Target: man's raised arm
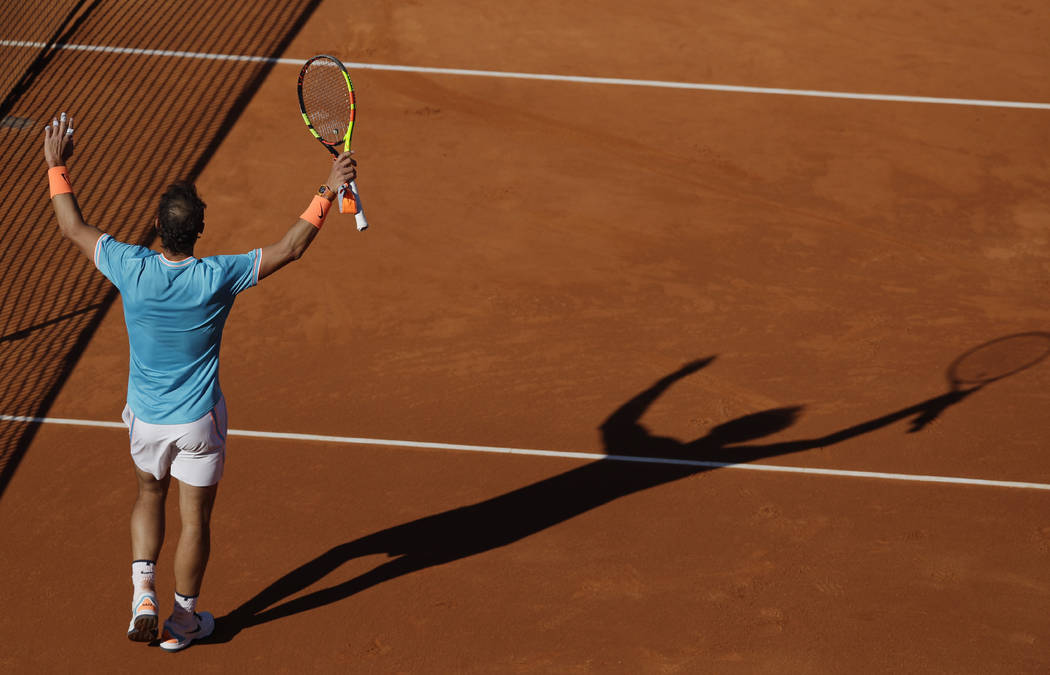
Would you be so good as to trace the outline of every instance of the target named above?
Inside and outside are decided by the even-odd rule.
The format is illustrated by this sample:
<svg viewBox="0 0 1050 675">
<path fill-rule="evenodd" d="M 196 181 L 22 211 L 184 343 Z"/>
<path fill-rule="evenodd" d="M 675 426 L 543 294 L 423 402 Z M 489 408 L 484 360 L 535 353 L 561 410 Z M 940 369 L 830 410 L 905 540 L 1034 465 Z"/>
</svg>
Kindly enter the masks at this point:
<svg viewBox="0 0 1050 675">
<path fill-rule="evenodd" d="M 322 226 L 336 194 L 333 190 L 333 186 L 339 186 L 356 179 L 356 162 L 351 158 L 352 152 L 343 152 L 334 162 L 327 182 L 320 187 L 309 207 L 292 226 L 280 241 L 263 248 L 258 279 L 262 279 L 289 263 L 300 258 L 312 242 Z"/>
<path fill-rule="evenodd" d="M 95 246 L 99 238 L 103 233 L 98 229 L 85 223 L 78 203 L 74 195 L 66 164 L 74 153 L 73 126 L 73 119 L 64 112 L 45 127 L 44 144 L 44 155 L 49 168 L 48 173 L 50 188 L 51 202 L 57 216 L 61 233 L 75 244 L 84 254 L 93 259 Z"/>
</svg>

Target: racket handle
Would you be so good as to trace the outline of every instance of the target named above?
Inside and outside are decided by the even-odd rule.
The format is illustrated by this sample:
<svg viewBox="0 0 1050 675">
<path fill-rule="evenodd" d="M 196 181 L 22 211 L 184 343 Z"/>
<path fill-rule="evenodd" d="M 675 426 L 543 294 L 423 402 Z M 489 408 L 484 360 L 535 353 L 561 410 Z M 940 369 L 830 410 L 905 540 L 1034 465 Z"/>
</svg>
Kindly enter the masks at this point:
<svg viewBox="0 0 1050 675">
<path fill-rule="evenodd" d="M 356 185 L 356 181 L 351 181 L 349 185 L 352 195 L 357 207 L 357 210 L 355 214 L 356 226 L 358 231 L 363 231 L 367 229 L 369 225 L 364 214 L 363 205 Z"/>
</svg>

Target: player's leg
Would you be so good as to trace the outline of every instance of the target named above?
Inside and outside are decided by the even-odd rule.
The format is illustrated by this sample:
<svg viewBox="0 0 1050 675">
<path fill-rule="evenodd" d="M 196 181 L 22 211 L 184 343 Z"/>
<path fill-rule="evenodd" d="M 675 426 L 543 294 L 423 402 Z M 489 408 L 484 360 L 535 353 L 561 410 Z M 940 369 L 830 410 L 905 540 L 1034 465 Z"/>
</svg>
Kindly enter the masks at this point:
<svg viewBox="0 0 1050 675">
<path fill-rule="evenodd" d="M 131 455 L 134 463 L 137 485 L 137 497 L 132 509 L 130 524 L 133 592 L 132 615 L 127 634 L 134 641 L 149 642 L 157 638 L 158 616 L 157 601 L 154 582 L 156 561 L 163 543 L 165 528 L 165 503 L 170 481 L 166 466 L 168 462 L 166 444 L 157 433 L 157 427 L 138 422 L 126 407 L 124 417 L 129 429 Z"/>
<path fill-rule="evenodd" d="M 210 552 L 210 519 L 219 484 L 203 487 L 198 487 L 179 482 L 179 500 L 182 529 L 175 555 L 174 569 L 175 573 L 176 592 L 185 597 L 194 597 L 198 595 Z"/>
<path fill-rule="evenodd" d="M 175 554 L 174 566 L 175 578 L 175 604 L 172 614 L 164 624 L 164 633 L 161 639 L 161 647 L 169 652 L 186 648 L 191 642 L 209 636 L 214 628 L 214 619 L 208 612 L 196 612 L 197 601 L 210 552 L 210 522 L 219 482 L 223 473 L 225 456 L 226 417 L 224 401 L 220 402 L 207 416 L 185 427 L 178 441 L 179 451 L 171 466 L 171 473 L 179 482 L 179 500 L 181 523 L 181 531 Z"/>
<path fill-rule="evenodd" d="M 138 485 L 138 494 L 132 510 L 131 523 L 132 555 L 135 560 L 156 561 L 163 543 L 165 531 L 165 503 L 170 481 L 170 474 L 159 481 L 151 474 L 135 466 Z"/>
<path fill-rule="evenodd" d="M 175 576 L 175 600 L 173 612 L 165 622 L 160 646 L 167 651 L 179 651 L 195 641 L 206 637 L 214 631 L 214 620 L 211 614 L 197 611 L 197 602 L 210 551 L 210 521 L 218 484 L 200 487 L 191 485 L 179 480 L 181 531 L 175 554 L 174 566 Z"/>
<path fill-rule="evenodd" d="M 131 531 L 133 562 L 132 567 L 133 596 L 132 617 L 128 630 L 129 640 L 148 642 L 156 639 L 158 620 L 157 603 L 154 582 L 154 569 L 156 560 L 163 542 L 165 526 L 165 502 L 171 476 L 158 480 L 151 474 L 135 466 L 139 491 L 131 514 Z"/>
</svg>

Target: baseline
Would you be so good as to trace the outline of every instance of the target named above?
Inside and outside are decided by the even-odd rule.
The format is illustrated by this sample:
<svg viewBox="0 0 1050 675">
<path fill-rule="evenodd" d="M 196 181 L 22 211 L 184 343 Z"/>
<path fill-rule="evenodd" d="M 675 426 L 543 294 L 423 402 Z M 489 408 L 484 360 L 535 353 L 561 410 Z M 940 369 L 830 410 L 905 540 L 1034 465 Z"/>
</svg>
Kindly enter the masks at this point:
<svg viewBox="0 0 1050 675">
<path fill-rule="evenodd" d="M 227 435 L 254 438 L 319 442 L 330 443 L 460 451 L 579 459 L 716 468 L 887 480 L 1050 491 L 1050 484 L 1042 483 L 900 473 L 861 471 L 747 463 L 736 463 L 681 459 L 647 457 L 504 447 L 325 435 L 229 429 Z M 124 423 L 93 420 L 0 415 L 0 421 L 36 424 L 51 424 L 126 429 Z"/>
<path fill-rule="evenodd" d="M 357 70 L 371 70 L 550 81 L 589 84 L 649 87 L 675 89 L 794 96 L 871 101 L 934 104 L 1025 109 L 1050 110 L 1050 103 L 954 98 L 794 89 L 636 79 L 563 75 L 432 67 L 364 63 L 346 61 L 346 67 Z M 286 58 L 108 46 L 60 43 L 53 45 L 54 49 L 134 55 L 200 59 L 225 61 L 258 62 L 301 66 L 305 59 Z M 30 41 L 0 40 L 0 47 L 27 48 L 40 49 L 48 47 L 47 43 Z"/>
</svg>

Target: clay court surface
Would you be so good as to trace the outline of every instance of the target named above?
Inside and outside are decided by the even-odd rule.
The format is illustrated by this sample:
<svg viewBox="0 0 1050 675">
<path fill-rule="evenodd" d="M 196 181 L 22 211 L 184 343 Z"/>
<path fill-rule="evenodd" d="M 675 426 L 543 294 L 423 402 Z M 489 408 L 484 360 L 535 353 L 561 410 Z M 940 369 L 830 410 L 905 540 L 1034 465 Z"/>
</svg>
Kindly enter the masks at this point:
<svg viewBox="0 0 1050 675">
<path fill-rule="evenodd" d="M 0 497 L 0 670 L 12 672 L 742 673 L 1047 672 L 1050 662 L 1050 463 L 1047 459 L 1050 358 L 963 396 L 951 397 L 945 371 L 962 353 L 1004 337 L 1050 331 L 1050 109 L 729 92 L 381 70 L 350 66 L 360 105 L 354 141 L 371 230 L 358 234 L 349 219 L 333 215 L 304 259 L 239 297 L 225 331 L 221 379 L 235 430 L 1033 483 L 1024 487 L 639 462 L 231 435 L 200 606 L 220 619 L 214 638 L 173 656 L 124 638 L 130 600 L 128 518 L 136 487 L 121 428 L 0 421 L 3 485 Z M 164 5 L 98 0 L 55 4 L 43 18 L 25 1 L 0 9 L 0 39 L 291 58 L 327 53 L 362 63 L 1016 102 L 1050 103 L 1046 3 L 1022 0 L 981 10 L 940 2 L 503 2 L 200 2 Z M 118 295 L 59 235 L 47 199 L 40 127 L 61 109 L 77 116 L 79 150 L 70 166 L 87 221 L 126 241 L 150 243 L 154 201 L 171 179 L 194 178 L 209 208 L 197 255 L 243 252 L 279 239 L 328 173 L 327 153 L 304 130 L 295 101 L 296 64 L 20 46 L 1 46 L 3 100 L 0 271 L 0 415 L 119 423 L 127 379 L 127 339 Z M 164 615 L 170 608 L 177 513 L 172 509 L 157 582 Z"/>
</svg>

